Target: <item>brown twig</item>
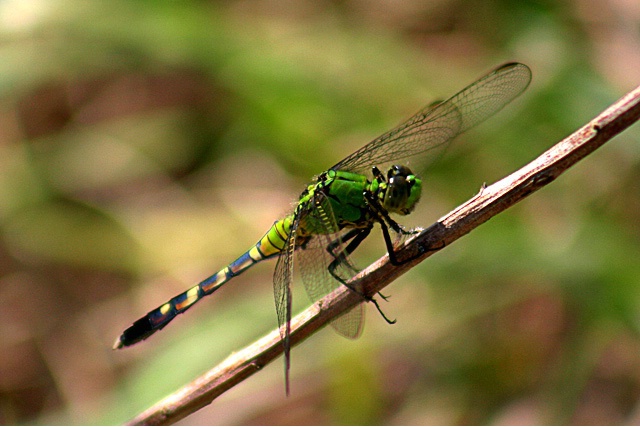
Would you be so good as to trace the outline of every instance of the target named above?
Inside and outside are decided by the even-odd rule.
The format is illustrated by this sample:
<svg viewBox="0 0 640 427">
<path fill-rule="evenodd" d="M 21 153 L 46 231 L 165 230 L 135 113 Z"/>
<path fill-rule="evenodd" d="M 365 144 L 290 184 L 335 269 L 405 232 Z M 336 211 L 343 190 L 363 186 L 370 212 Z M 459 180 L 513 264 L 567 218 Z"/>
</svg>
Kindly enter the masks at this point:
<svg viewBox="0 0 640 427">
<path fill-rule="evenodd" d="M 478 194 L 405 243 L 398 254 L 400 259 L 415 258 L 399 266 L 392 265 L 386 255 L 352 279 L 353 286 L 360 286 L 367 295 L 373 295 L 427 257 L 466 234 L 489 219 L 551 182 L 570 167 L 631 125 L 640 118 L 640 86 L 618 101 L 583 127 L 516 172 L 485 188 Z M 232 355 L 216 367 L 131 420 L 129 424 L 142 425 L 171 424 L 209 404 L 219 395 L 250 376 L 283 353 L 278 330 L 274 330 L 260 340 Z M 291 345 L 294 346 L 346 311 L 362 302 L 362 297 L 343 286 L 324 298 L 293 319 L 291 325 Z"/>
</svg>

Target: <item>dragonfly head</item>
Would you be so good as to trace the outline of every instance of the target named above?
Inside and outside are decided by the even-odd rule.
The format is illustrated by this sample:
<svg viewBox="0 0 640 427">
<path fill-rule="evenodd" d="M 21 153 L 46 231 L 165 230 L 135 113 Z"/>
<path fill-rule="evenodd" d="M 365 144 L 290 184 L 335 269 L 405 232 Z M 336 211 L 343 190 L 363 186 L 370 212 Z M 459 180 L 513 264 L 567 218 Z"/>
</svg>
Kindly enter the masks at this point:
<svg viewBox="0 0 640 427">
<path fill-rule="evenodd" d="M 421 195 L 422 183 L 421 179 L 414 175 L 408 167 L 399 165 L 393 165 L 389 170 L 387 174 L 387 183 L 383 198 L 383 207 L 391 213 L 403 215 L 407 215 L 412 212 Z"/>
</svg>

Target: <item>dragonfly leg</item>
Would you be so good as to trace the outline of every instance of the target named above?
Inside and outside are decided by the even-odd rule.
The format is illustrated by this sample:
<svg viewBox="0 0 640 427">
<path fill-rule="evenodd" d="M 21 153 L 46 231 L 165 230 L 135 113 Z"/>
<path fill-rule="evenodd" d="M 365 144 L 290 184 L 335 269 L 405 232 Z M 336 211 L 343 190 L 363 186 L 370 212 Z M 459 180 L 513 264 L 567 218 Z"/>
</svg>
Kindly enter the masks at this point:
<svg viewBox="0 0 640 427">
<path fill-rule="evenodd" d="M 347 283 L 347 279 L 340 277 L 337 270 L 340 265 L 346 265 L 355 272 L 358 271 L 348 262 L 348 257 L 362 242 L 370 234 L 371 227 L 367 228 L 353 229 L 348 232 L 340 239 L 336 239 L 327 246 L 327 251 L 335 258 L 328 267 L 329 272 L 334 278 L 354 292 L 358 294 L 365 300 L 374 304 L 376 308 L 385 321 L 390 324 L 396 324 L 396 319 L 390 320 L 382 310 L 375 298 L 369 296 L 354 288 Z M 335 253 L 335 250 L 341 242 L 346 242 L 351 240 L 347 247 L 343 249 L 338 253 Z M 377 293 L 386 301 L 388 298 L 379 292 Z"/>
<path fill-rule="evenodd" d="M 330 242 L 326 249 L 334 258 L 338 258 L 341 254 L 339 251 L 337 254 L 335 251 L 341 243 L 345 243 L 351 240 L 353 241 L 343 250 L 341 252 L 347 252 L 342 256 L 346 258 L 342 261 L 347 261 L 346 256 L 350 255 L 368 235 L 371 229 L 370 226 L 368 229 L 362 228 L 354 228 L 347 232 L 341 237 Z M 363 235 L 363 230 L 367 231 Z"/>
<path fill-rule="evenodd" d="M 389 324 L 394 324 L 398 321 L 396 319 L 390 320 L 381 309 L 378 303 L 375 299 L 376 298 L 369 298 L 368 301 L 373 303 L 379 313 L 385 321 Z"/>
<path fill-rule="evenodd" d="M 375 179 L 376 179 L 380 182 L 385 182 L 387 181 L 385 176 L 384 175 L 377 166 L 373 166 L 372 169 L 372 174 L 373 174 Z"/>
<path fill-rule="evenodd" d="M 409 235 L 417 233 L 417 230 L 407 230 L 392 219 L 389 216 L 385 209 L 380 204 L 374 195 L 370 192 L 365 192 L 364 196 L 367 201 L 372 213 L 378 216 L 377 221 L 380 225 L 382 230 L 383 236 L 391 264 L 398 266 L 417 258 L 422 255 L 422 252 L 401 261 L 398 259 L 389 231 L 390 226 L 396 233 L 404 235 Z"/>
<path fill-rule="evenodd" d="M 351 276 L 358 272 L 357 268 L 350 263 L 348 257 L 362 242 L 369 234 L 371 230 L 371 226 L 367 228 L 355 228 L 344 234 L 341 239 L 336 239 L 327 246 L 327 250 L 334 259 L 328 266 L 329 271 L 332 276 L 344 284 L 350 277 L 340 277 L 337 271 L 338 267 L 345 266 L 349 268 Z M 342 243 L 345 243 L 350 241 L 346 247 L 338 252 L 336 252 L 336 248 Z"/>
<path fill-rule="evenodd" d="M 382 298 L 385 302 L 388 302 L 390 297 L 389 295 L 385 295 L 380 292 L 378 292 L 378 296 Z"/>
</svg>

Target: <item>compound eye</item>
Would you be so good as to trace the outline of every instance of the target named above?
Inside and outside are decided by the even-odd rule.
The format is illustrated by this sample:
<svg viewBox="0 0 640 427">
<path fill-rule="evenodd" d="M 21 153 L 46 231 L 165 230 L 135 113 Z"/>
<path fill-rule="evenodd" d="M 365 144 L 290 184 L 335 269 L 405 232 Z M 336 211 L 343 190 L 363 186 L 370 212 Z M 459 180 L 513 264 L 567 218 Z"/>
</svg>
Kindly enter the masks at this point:
<svg viewBox="0 0 640 427">
<path fill-rule="evenodd" d="M 387 178 L 389 181 L 390 183 L 393 178 L 393 177 L 397 175 L 397 168 L 400 166 L 395 165 L 391 167 L 390 167 L 387 174 Z"/>
<path fill-rule="evenodd" d="M 384 201 L 384 207 L 391 212 L 400 212 L 406 203 L 409 193 L 409 186 L 407 185 L 407 181 L 405 177 L 400 175 L 390 177 Z"/>
<path fill-rule="evenodd" d="M 407 181 L 406 177 L 405 177 L 401 175 L 397 175 L 389 178 L 389 188 L 396 190 L 404 188 Z"/>
<path fill-rule="evenodd" d="M 407 176 L 412 175 L 412 172 L 408 167 L 400 165 L 393 165 L 389 170 L 387 176 L 388 179 L 390 179 L 394 176 Z"/>
</svg>

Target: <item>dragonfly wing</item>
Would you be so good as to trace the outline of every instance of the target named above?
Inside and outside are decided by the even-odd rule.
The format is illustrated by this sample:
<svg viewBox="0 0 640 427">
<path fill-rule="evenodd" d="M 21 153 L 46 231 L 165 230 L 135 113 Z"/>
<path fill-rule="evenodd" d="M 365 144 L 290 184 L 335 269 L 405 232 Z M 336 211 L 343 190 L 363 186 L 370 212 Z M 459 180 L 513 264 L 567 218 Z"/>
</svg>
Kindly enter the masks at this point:
<svg viewBox="0 0 640 427">
<path fill-rule="evenodd" d="M 461 133 L 480 123 L 496 113 L 526 89 L 531 79 L 531 71 L 525 64 L 509 63 L 500 67 L 478 80 L 447 100 L 424 108 L 404 123 L 375 139 L 334 166 L 333 170 L 346 170 L 358 172 L 369 172 L 372 166 L 379 166 L 393 162 L 404 161 L 416 155 L 419 164 L 424 165 L 434 158 L 446 148 L 451 140 Z"/>
<path fill-rule="evenodd" d="M 297 257 L 300 268 L 302 281 L 310 300 L 314 303 L 341 286 L 360 271 L 350 262 L 347 256 L 337 262 L 335 254 L 341 254 L 346 246 L 341 237 L 347 232 L 339 230 L 328 198 L 319 191 L 314 196 L 306 213 L 304 221 L 312 225 L 316 233 L 297 252 Z M 331 326 L 340 334 L 349 338 L 357 338 L 361 332 L 364 318 L 364 305 L 361 304 L 330 322 Z M 334 262 L 331 273 L 328 267 Z"/>
<path fill-rule="evenodd" d="M 284 350 L 285 372 L 285 380 L 286 394 L 289 394 L 290 347 L 292 301 L 291 286 L 293 281 L 294 255 L 296 240 L 296 235 L 300 220 L 300 215 L 296 215 L 293 219 L 289 234 L 285 240 L 285 244 L 278 258 L 274 273 L 273 283 L 274 285 L 274 295 L 280 335 L 282 340 Z"/>
<path fill-rule="evenodd" d="M 328 267 L 335 258 L 327 250 L 328 245 L 340 238 L 340 234 L 336 233 L 329 235 L 315 235 L 303 250 L 298 251 L 297 257 L 301 267 L 302 280 L 309 299 L 314 303 L 341 286 L 341 282 L 337 280 L 329 273 Z M 332 320 L 330 324 L 339 334 L 348 338 L 357 338 L 361 333 L 364 317 L 364 305 L 360 304 L 339 317 Z M 339 262 L 335 273 L 346 281 L 358 273 L 358 269 L 346 262 Z"/>
</svg>

